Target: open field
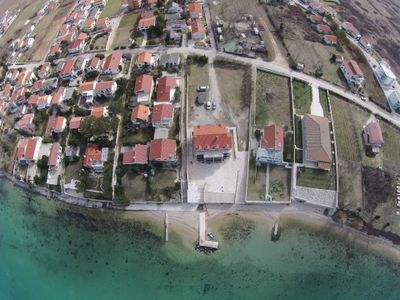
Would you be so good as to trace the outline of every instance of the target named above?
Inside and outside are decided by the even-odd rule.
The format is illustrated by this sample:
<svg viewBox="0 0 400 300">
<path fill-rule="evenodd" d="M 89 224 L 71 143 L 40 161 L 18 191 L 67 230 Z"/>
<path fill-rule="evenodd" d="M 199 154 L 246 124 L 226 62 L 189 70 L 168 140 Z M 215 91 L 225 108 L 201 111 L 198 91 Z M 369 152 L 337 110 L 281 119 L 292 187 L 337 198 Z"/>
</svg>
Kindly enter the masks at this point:
<svg viewBox="0 0 400 300">
<path fill-rule="evenodd" d="M 272 198 L 272 201 L 289 201 L 290 195 L 291 170 L 281 166 L 276 166 L 270 165 L 269 186 L 269 194 Z"/>
<path fill-rule="evenodd" d="M 256 168 L 255 162 L 255 158 L 251 156 L 249 166 L 248 184 L 247 199 L 249 201 L 265 201 L 266 177 L 266 166 L 261 166 Z"/>
<path fill-rule="evenodd" d="M 27 5 L 23 7 L 19 15 L 10 26 L 4 35 L 0 38 L 0 46 L 3 47 L 7 44 L 10 39 L 15 39 L 19 37 L 23 30 L 29 28 L 24 24 L 35 16 L 35 12 L 41 9 L 46 0 L 34 0 L 32 1 L 27 1 Z"/>
<path fill-rule="evenodd" d="M 298 170 L 297 179 L 297 185 L 307 187 L 323 189 L 332 190 L 336 189 L 336 182 L 334 173 L 332 171 L 326 171 L 317 169 L 303 168 Z"/>
<path fill-rule="evenodd" d="M 295 110 L 296 114 L 302 115 L 311 113 L 310 112 L 312 100 L 312 89 L 310 85 L 304 82 L 296 80 L 293 80 L 293 91 Z"/>
<path fill-rule="evenodd" d="M 381 121 L 380 123 L 382 127 L 383 135 L 385 143 L 383 146 L 383 156 L 384 154 L 383 162 L 385 169 L 393 170 L 394 171 L 400 173 L 400 131 L 394 127 L 385 122 Z"/>
<path fill-rule="evenodd" d="M 331 94 L 330 96 L 336 132 L 336 138 L 338 155 L 341 160 L 346 160 L 356 162 L 362 162 L 362 164 L 366 166 L 377 167 L 382 166 L 382 161 L 384 150 L 375 157 L 367 157 L 364 147 L 362 135 L 363 129 L 371 115 L 366 111 L 356 106 L 351 104 L 336 96 Z"/>
<path fill-rule="evenodd" d="M 396 73 L 400 75 L 400 66 L 398 63 L 400 60 L 400 54 L 398 50 L 400 46 L 400 25 L 398 21 L 400 18 L 400 3 L 396 0 L 389 0 L 385 1 L 375 0 L 363 1 L 361 6 L 357 4 L 360 3 L 356 0 L 350 0 L 346 1 L 341 1 L 341 5 L 335 8 L 338 10 L 341 16 L 348 21 L 352 22 L 362 35 L 366 35 L 375 48 L 384 58 L 388 59 Z"/>
<path fill-rule="evenodd" d="M 65 19 L 65 18 L 76 2 L 72 0 L 70 0 L 62 3 L 57 9 L 53 11 L 49 14 L 45 16 L 37 26 L 34 31 L 36 35 L 35 41 L 31 49 L 26 52 L 27 60 L 30 61 L 41 61 L 46 55 L 52 41 L 55 37 L 57 33 Z"/>
<path fill-rule="evenodd" d="M 103 10 L 99 18 L 112 17 L 118 14 L 119 13 L 122 1 L 123 0 L 109 0 Z"/>
<path fill-rule="evenodd" d="M 125 145 L 132 145 L 132 146 L 136 144 L 144 144 L 151 140 L 154 134 L 154 128 L 150 127 L 146 128 L 140 128 L 140 129 L 136 131 L 131 133 L 127 133 L 122 136 L 122 144 Z"/>
<path fill-rule="evenodd" d="M 268 124 L 276 124 L 283 127 L 286 131 L 291 128 L 291 112 L 290 95 L 289 78 L 284 77 L 261 71 L 257 71 L 256 96 L 256 108 L 255 123 L 257 128 L 262 128 Z"/>
<path fill-rule="evenodd" d="M 361 167 L 361 163 L 357 162 L 348 161 L 340 160 L 338 165 L 339 169 L 339 206 L 343 208 L 347 208 L 351 210 L 355 210 L 362 207 L 362 186 Z"/>
<path fill-rule="evenodd" d="M 119 26 L 115 35 L 113 43 L 112 48 L 120 46 L 128 46 L 131 44 L 129 40 L 131 36 L 132 31 L 136 25 L 139 17 L 139 13 L 130 13 L 132 14 L 125 15 L 121 20 L 119 24 Z"/>
<path fill-rule="evenodd" d="M 243 78 L 251 78 L 251 67 L 246 65 L 232 63 L 227 61 L 217 60 L 214 63 L 217 80 L 223 106 L 222 110 L 227 121 L 227 125 L 235 126 L 238 136 L 239 150 L 243 150 L 247 149 L 249 129 L 248 127 L 249 121 L 249 113 L 251 100 L 252 88 L 250 80 L 243 80 Z"/>
</svg>

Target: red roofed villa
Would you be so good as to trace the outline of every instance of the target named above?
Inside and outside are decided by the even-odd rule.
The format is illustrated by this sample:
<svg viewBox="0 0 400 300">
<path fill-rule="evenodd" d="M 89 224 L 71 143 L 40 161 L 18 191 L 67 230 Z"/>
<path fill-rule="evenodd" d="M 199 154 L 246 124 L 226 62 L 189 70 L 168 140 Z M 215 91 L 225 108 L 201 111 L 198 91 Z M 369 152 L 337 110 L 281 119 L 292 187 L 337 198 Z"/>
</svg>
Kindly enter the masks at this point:
<svg viewBox="0 0 400 300">
<path fill-rule="evenodd" d="M 282 127 L 275 125 L 264 126 L 263 132 L 259 146 L 257 150 L 256 161 L 257 165 L 265 164 L 269 164 L 282 165 L 283 163 L 284 139 L 284 131 Z"/>
</svg>

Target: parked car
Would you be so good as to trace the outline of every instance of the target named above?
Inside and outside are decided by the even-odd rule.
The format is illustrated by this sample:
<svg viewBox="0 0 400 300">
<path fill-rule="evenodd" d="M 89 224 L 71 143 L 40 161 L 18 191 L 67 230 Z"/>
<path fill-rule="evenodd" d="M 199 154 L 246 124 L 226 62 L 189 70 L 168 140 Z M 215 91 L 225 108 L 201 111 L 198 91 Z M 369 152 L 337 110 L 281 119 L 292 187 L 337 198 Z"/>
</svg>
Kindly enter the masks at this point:
<svg viewBox="0 0 400 300">
<path fill-rule="evenodd" d="M 198 92 L 205 92 L 208 88 L 208 86 L 198 86 L 197 91 Z"/>
<path fill-rule="evenodd" d="M 367 99 L 365 96 L 361 96 L 361 100 L 364 101 L 368 100 Z"/>
<path fill-rule="evenodd" d="M 212 103 L 212 110 L 216 110 L 216 104 L 213 100 Z"/>
<path fill-rule="evenodd" d="M 211 101 L 207 101 L 206 104 L 206 109 L 209 110 L 211 109 Z"/>
</svg>

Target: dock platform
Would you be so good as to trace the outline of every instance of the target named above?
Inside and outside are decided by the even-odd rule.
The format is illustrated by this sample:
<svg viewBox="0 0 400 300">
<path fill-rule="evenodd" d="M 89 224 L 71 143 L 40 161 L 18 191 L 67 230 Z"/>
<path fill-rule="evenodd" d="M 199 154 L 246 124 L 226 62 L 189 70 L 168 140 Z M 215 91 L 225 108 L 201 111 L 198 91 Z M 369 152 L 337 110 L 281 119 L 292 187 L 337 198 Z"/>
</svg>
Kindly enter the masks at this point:
<svg viewBox="0 0 400 300">
<path fill-rule="evenodd" d="M 218 249 L 218 241 L 214 241 L 206 240 L 206 229 L 205 212 L 201 212 L 199 215 L 199 246 L 208 248 L 217 249 Z"/>
</svg>

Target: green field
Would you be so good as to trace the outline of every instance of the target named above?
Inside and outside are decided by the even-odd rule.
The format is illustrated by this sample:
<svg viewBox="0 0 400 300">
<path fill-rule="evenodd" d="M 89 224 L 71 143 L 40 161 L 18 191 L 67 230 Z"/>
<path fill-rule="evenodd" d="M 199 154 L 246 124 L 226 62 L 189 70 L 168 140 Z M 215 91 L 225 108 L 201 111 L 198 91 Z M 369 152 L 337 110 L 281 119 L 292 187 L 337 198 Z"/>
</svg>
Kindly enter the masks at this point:
<svg viewBox="0 0 400 300">
<path fill-rule="evenodd" d="M 327 91 L 325 90 L 319 89 L 319 91 L 320 103 L 323 109 L 324 115 L 325 117 L 330 118 L 329 106 L 328 102 L 328 98 Z"/>
<path fill-rule="evenodd" d="M 267 124 L 271 124 L 273 123 L 285 128 L 287 130 L 291 128 L 291 107 L 289 83 L 289 78 L 284 77 L 258 70 L 257 72 L 256 95 L 256 104 L 255 121 L 256 127 L 261 129 Z"/>
<path fill-rule="evenodd" d="M 266 178 L 266 166 L 256 167 L 255 160 L 256 158 L 252 157 L 250 158 L 249 167 L 248 181 L 247 200 L 250 201 L 265 201 Z"/>
<path fill-rule="evenodd" d="M 306 168 L 298 171 L 297 178 L 297 185 L 307 187 L 323 189 L 332 190 L 336 189 L 335 181 L 336 183 L 334 172 L 330 171 L 326 171 L 317 169 L 310 169 Z"/>
<path fill-rule="evenodd" d="M 312 101 L 312 90 L 311 86 L 304 82 L 297 80 L 293 80 L 293 87 L 294 103 L 296 111 L 296 114 L 304 115 L 305 114 L 309 114 L 310 112 L 311 105 Z"/>
<path fill-rule="evenodd" d="M 110 17 L 117 16 L 115 15 L 119 14 L 122 0 L 108 0 L 108 1 L 102 12 L 100 16 L 100 18 Z"/>
<path fill-rule="evenodd" d="M 138 13 L 130 13 L 130 14 L 123 16 L 121 20 L 118 28 L 131 27 L 137 26 L 136 25 L 138 21 L 139 15 Z"/>
</svg>

